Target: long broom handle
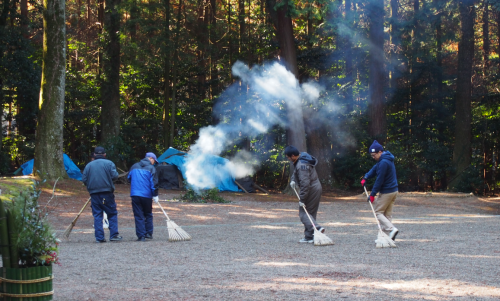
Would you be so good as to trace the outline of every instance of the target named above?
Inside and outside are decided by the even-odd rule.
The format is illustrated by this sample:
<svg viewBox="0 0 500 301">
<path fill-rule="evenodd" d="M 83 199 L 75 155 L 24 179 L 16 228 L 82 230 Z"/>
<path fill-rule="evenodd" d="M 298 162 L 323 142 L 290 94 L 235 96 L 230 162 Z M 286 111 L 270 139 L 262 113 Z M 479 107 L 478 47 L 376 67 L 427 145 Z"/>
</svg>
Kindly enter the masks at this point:
<svg viewBox="0 0 500 301">
<path fill-rule="evenodd" d="M 163 212 L 167 219 L 168 220 L 170 220 L 167 214 L 164 210 L 162 206 L 161 206 L 159 202 L 157 203 L 156 203 L 160 208 Z"/>
<path fill-rule="evenodd" d="M 380 230 L 381 231 L 382 231 L 379 220 L 378 219 L 375 212 L 372 204 L 370 200 L 368 203 L 369 203 L 375 218 L 377 222 L 378 226 Z M 363 186 L 366 194 L 367 196 L 368 197 L 369 197 L 366 187 L 367 186 Z"/>
<path fill-rule="evenodd" d="M 316 228 L 316 227 L 311 218 L 306 209 L 305 205 L 304 203 L 303 208 L 304 210 L 314 228 L 315 230 Z M 292 187 L 299 200 L 300 202 L 300 197 L 295 189 L 295 187 Z"/>
<path fill-rule="evenodd" d="M 87 206 L 88 204 L 91 200 L 90 196 L 89 198 L 85 204 L 75 218 L 71 224 L 74 226 L 75 225 L 77 220 Z"/>
</svg>

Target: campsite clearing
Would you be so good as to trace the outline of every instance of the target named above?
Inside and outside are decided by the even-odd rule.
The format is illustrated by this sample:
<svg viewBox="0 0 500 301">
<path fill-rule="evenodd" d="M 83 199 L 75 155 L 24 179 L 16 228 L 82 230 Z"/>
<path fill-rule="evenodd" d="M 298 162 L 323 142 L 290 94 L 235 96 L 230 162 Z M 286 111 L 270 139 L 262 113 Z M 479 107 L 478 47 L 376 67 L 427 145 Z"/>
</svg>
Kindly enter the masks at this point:
<svg viewBox="0 0 500 301">
<path fill-rule="evenodd" d="M 223 193 L 224 198 L 233 201 L 228 204 L 201 204 L 175 202 L 181 192 L 160 189 L 160 200 L 172 219 L 193 237 L 193 241 L 172 243 L 167 241 L 168 237 L 165 221 L 159 207 L 154 207 L 155 225 L 154 240 L 144 243 L 136 242 L 134 222 L 127 185 L 117 185 L 116 196 L 119 212 L 120 233 L 124 238 L 123 242 L 99 244 L 94 243 L 93 219 L 89 208 L 84 211 L 68 240 L 60 244 L 60 265 L 54 268 L 54 300 L 298 300 L 302 299 L 321 300 L 337 299 L 354 300 L 405 300 L 417 299 L 432 300 L 498 300 L 500 296 L 500 270 L 497 265 L 500 258 L 500 198 L 481 198 L 459 194 L 400 194 L 395 207 L 395 223 L 400 230 L 396 249 L 375 249 L 377 228 L 369 207 L 360 193 L 354 195 L 326 192 L 318 214 L 318 221 L 327 229 L 326 233 L 336 244 L 332 246 L 317 247 L 307 244 L 298 244 L 303 228 L 298 218 L 298 206 L 293 196 L 233 193 Z M 49 217 L 55 229 L 61 234 L 88 197 L 82 184 L 72 179 L 59 182 Z M 49 199 L 52 190 L 47 188 L 42 195 L 41 203 Z"/>
</svg>

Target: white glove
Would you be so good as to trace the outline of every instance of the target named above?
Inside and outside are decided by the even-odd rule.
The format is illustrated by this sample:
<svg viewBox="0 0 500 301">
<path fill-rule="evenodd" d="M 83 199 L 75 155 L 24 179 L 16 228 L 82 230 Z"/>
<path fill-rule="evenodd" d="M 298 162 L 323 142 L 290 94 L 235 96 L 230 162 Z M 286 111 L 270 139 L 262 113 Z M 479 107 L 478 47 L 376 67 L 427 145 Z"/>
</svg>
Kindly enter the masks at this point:
<svg viewBox="0 0 500 301">
<path fill-rule="evenodd" d="M 153 199 L 154 202 L 157 203 L 159 202 L 159 197 L 158 196 L 154 196 Z"/>
<path fill-rule="evenodd" d="M 290 186 L 295 189 L 296 187 L 296 182 L 292 180 L 290 183 Z"/>
<path fill-rule="evenodd" d="M 300 208 L 301 207 L 305 206 L 304 203 L 303 204 L 300 200 L 299 203 Z"/>
</svg>

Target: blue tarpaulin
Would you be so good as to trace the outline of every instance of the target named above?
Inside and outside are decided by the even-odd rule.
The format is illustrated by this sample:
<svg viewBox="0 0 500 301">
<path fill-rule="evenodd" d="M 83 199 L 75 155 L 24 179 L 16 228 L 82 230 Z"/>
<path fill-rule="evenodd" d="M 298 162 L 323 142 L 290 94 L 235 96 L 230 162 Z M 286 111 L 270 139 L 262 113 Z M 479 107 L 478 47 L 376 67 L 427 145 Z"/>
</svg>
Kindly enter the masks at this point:
<svg viewBox="0 0 500 301">
<path fill-rule="evenodd" d="M 231 191 L 236 192 L 241 191 L 236 184 L 233 176 L 227 169 L 223 168 L 230 160 L 214 155 L 206 155 L 203 165 L 203 169 L 207 177 L 210 177 L 216 183 L 216 187 L 221 191 Z M 176 166 L 180 171 L 184 179 L 186 179 L 186 169 L 185 164 L 186 158 L 189 154 L 181 152 L 171 147 L 156 160 L 161 163 L 164 162 Z"/>
<path fill-rule="evenodd" d="M 69 177 L 80 181 L 82 180 L 82 175 L 80 170 L 69 157 L 65 154 L 63 154 L 64 165 L 67 173 Z M 21 165 L 23 175 L 28 175 L 33 173 L 34 158 L 30 160 Z"/>
</svg>

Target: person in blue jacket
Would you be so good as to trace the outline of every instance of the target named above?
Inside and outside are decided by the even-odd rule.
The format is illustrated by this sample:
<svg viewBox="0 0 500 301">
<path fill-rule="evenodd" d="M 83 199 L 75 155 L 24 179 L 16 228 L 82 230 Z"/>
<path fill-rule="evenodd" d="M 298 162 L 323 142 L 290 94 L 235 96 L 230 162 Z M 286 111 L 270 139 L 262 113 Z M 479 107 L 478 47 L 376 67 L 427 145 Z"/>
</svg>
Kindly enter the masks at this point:
<svg viewBox="0 0 500 301">
<path fill-rule="evenodd" d="M 158 179 L 156 175 L 156 170 L 154 165 L 157 160 L 155 153 L 148 152 L 145 157 L 145 158 L 132 166 L 128 174 L 128 180 L 131 184 L 131 190 L 130 194 L 132 201 L 132 205 L 135 221 L 137 240 L 143 242 L 147 239 L 153 239 L 153 225 L 152 202 L 158 203 Z"/>
<path fill-rule="evenodd" d="M 384 151 L 383 147 L 375 139 L 369 149 L 370 156 L 377 162 L 369 172 L 365 174 L 361 181 L 361 186 L 365 185 L 366 180 L 376 176 L 375 182 L 367 201 L 373 203 L 377 218 L 379 221 L 382 229 L 391 239 L 395 240 L 399 231 L 392 223 L 392 218 L 393 208 L 398 192 L 398 184 L 396 175 L 396 171 L 394 163 L 394 156 L 388 151 Z M 375 199 L 377 192 L 380 195 Z"/>
<path fill-rule="evenodd" d="M 114 193 L 115 188 L 113 183 L 118 177 L 115 164 L 111 161 L 106 159 L 105 148 L 97 146 L 94 152 L 95 159 L 87 164 L 82 175 L 82 181 L 87 188 L 91 197 L 91 206 L 94 219 L 95 238 L 97 243 L 102 243 L 106 242 L 103 227 L 103 211 L 107 214 L 109 223 L 110 237 L 110 241 L 121 241 L 123 236 L 119 236 L 118 227 L 118 213 Z"/>
</svg>

